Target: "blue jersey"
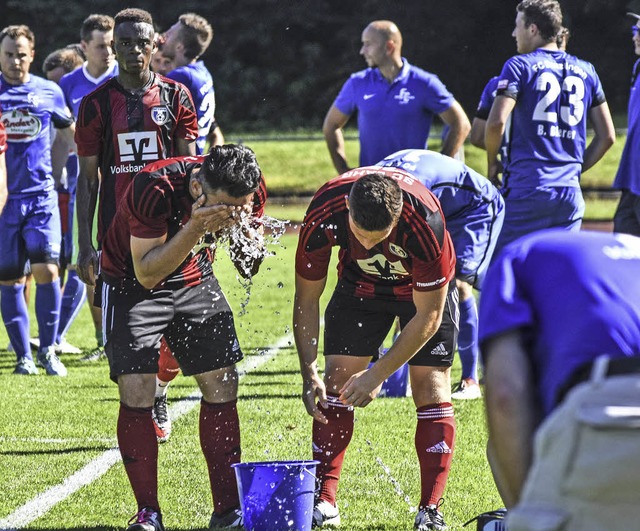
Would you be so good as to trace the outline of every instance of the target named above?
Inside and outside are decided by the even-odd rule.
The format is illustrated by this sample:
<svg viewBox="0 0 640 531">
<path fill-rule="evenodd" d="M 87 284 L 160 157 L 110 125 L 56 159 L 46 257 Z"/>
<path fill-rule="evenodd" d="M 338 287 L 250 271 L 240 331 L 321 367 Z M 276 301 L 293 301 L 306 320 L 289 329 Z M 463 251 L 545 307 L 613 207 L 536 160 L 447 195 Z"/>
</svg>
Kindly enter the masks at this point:
<svg viewBox="0 0 640 531">
<path fill-rule="evenodd" d="M 353 74 L 342 88 L 334 103 L 335 107 L 344 114 L 351 115 L 357 110 L 360 142 L 360 166 L 370 165 L 401 149 L 424 149 L 427 145 L 430 128 L 434 114 L 440 114 L 450 108 L 454 102 L 454 98 L 437 76 L 411 65 L 403 58 L 403 68 L 391 84 L 385 79 L 377 68 L 370 68 Z"/>
<path fill-rule="evenodd" d="M 3 113 L 1 118 L 7 133 L 8 148 L 6 153 L 7 181 L 9 196 L 16 198 L 32 194 L 52 191 L 54 187 L 51 162 L 51 151 L 52 127 L 61 128 L 69 127 L 73 123 L 73 119 L 68 110 L 61 89 L 53 82 L 31 75 L 26 83 L 19 85 L 10 85 L 0 74 L 0 107 Z"/>
<path fill-rule="evenodd" d="M 494 76 L 489 80 L 482 93 L 480 99 L 475 115 L 475 117 L 486 121 L 487 120 L 497 93 L 497 89 L 499 78 L 499 76 Z M 506 169 L 507 157 L 506 152 L 509 141 L 509 136 L 511 120 L 511 115 L 509 115 L 503 136 L 500 149 L 500 160 L 504 171 Z"/>
<path fill-rule="evenodd" d="M 414 176 L 439 199 L 447 228 L 452 238 L 456 253 L 456 276 L 479 288 L 483 282 L 485 271 L 492 257 L 493 251 L 504 220 L 504 201 L 498 189 L 486 178 L 456 159 L 426 150 L 415 149 L 397 152 L 380 161 L 377 165 L 388 167 L 399 167 Z"/>
<path fill-rule="evenodd" d="M 509 138 L 507 170 L 503 175 L 504 188 L 535 188 L 541 186 L 578 187 L 586 144 L 586 127 L 589 110 L 605 102 L 605 97 L 600 80 L 592 64 L 558 50 L 539 49 L 534 52 L 513 57 L 505 63 L 498 82 L 497 94 L 514 98 L 516 102 L 512 115 Z"/>
<path fill-rule="evenodd" d="M 59 84 L 65 96 L 67 104 L 72 111 L 74 116 L 77 117 L 82 98 L 94 90 L 100 85 L 113 77 L 117 76 L 119 72 L 118 64 L 115 61 L 112 66 L 103 74 L 97 78 L 92 77 L 88 72 L 86 63 L 81 67 L 65 75 L 60 79 Z"/>
<path fill-rule="evenodd" d="M 479 323 L 479 337 L 481 344 L 491 338 L 515 329 L 523 329 L 532 342 L 529 353 L 534 371 L 538 396 L 546 414 L 552 409 L 559 389 L 580 366 L 603 354 L 618 357 L 640 355 L 640 238 L 623 234 L 598 233 L 586 231 L 574 233 L 556 229 L 542 231 L 526 236 L 506 247 L 489 268 L 480 302 Z"/>
<path fill-rule="evenodd" d="M 193 63 L 177 68 L 170 72 L 165 76 L 186 86 L 191 94 L 196 110 L 198 121 L 198 138 L 196 141 L 196 150 L 197 154 L 204 154 L 206 139 L 215 117 L 215 95 L 212 77 L 202 61 L 198 61 Z"/>
<path fill-rule="evenodd" d="M 633 70 L 631 91 L 628 106 L 628 128 L 626 141 L 614 182 L 613 187 L 619 189 L 626 189 L 637 195 L 640 195 L 640 85 L 640 59 L 635 64 Z"/>
</svg>

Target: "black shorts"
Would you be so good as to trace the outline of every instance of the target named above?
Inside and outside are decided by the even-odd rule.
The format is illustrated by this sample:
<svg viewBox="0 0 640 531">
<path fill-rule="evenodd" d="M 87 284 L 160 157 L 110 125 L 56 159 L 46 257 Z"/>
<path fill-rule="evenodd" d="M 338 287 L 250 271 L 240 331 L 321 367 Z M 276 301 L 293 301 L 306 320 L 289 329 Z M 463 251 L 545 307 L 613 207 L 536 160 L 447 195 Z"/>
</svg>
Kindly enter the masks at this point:
<svg viewBox="0 0 640 531">
<path fill-rule="evenodd" d="M 110 365 L 110 376 L 115 382 L 121 374 L 155 374 L 158 370 L 160 339 L 164 337 L 185 375 L 194 375 L 231 366 L 243 358 L 237 337 L 231 309 L 216 279 L 213 277 L 198 285 L 174 290 L 143 290 L 138 287 L 115 286 L 105 281 L 102 292 L 102 309 L 106 340 L 105 349 Z"/>
<path fill-rule="evenodd" d="M 325 355 L 343 355 L 372 358 L 376 355 L 397 316 L 403 329 L 416 313 L 415 306 L 412 301 L 392 301 L 373 299 L 364 299 L 335 291 L 325 311 L 324 348 Z M 424 366 L 440 366 L 447 367 L 452 365 L 457 339 L 459 324 L 458 293 L 453 280 L 450 284 L 441 325 L 436 333 L 409 361 L 409 365 Z"/>
</svg>

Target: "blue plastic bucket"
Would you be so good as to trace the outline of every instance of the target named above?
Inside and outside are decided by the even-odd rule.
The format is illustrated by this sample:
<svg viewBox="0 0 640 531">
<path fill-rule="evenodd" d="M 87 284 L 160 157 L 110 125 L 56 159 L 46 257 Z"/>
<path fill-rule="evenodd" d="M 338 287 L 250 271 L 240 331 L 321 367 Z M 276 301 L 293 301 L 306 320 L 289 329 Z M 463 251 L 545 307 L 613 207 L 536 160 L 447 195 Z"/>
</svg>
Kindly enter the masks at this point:
<svg viewBox="0 0 640 531">
<path fill-rule="evenodd" d="M 245 531 L 311 531 L 316 478 L 315 472 L 318 461 L 275 461 L 273 462 L 254 462 L 233 464 L 236 476 L 244 523 Z"/>
</svg>

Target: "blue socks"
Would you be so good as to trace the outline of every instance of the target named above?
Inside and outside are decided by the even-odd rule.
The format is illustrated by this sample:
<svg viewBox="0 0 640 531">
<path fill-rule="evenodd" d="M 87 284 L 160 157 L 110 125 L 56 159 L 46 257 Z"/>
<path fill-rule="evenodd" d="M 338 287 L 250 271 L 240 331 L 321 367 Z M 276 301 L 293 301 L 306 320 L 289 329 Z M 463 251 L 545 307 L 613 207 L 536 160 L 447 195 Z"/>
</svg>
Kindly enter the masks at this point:
<svg viewBox="0 0 640 531">
<path fill-rule="evenodd" d="M 55 281 L 45 284 L 37 284 L 36 289 L 35 311 L 38 323 L 40 346 L 39 350 L 43 351 L 54 344 L 59 325 L 61 296 L 60 280 L 56 279 Z"/>
<path fill-rule="evenodd" d="M 478 317 L 476 301 L 474 295 L 467 299 L 459 301 L 460 317 L 460 327 L 458 339 L 458 349 L 462 367 L 462 379 L 471 378 L 478 383 L 478 374 L 477 376 L 479 354 L 478 341 Z"/>
<path fill-rule="evenodd" d="M 14 350 L 18 361 L 23 358 L 32 359 L 31 350 L 29 341 L 30 337 L 29 320 L 28 309 L 24 297 L 24 284 L 20 284 L 9 286 L 0 285 L 0 308 L 3 320 L 9 339 Z"/>
<path fill-rule="evenodd" d="M 78 314 L 86 298 L 86 286 L 79 278 L 75 270 L 69 270 L 67 274 L 67 279 L 62 294 L 62 298 L 58 331 L 56 338 L 56 343 L 60 343 Z"/>
</svg>

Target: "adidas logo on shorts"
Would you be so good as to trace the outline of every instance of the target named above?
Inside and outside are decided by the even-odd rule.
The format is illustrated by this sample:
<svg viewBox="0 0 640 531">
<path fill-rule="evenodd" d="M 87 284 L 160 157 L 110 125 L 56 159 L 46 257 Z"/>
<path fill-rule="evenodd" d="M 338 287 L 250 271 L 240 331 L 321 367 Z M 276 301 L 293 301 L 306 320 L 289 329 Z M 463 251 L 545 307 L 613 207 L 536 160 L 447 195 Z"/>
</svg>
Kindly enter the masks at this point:
<svg viewBox="0 0 640 531">
<path fill-rule="evenodd" d="M 431 354 L 431 355 L 440 356 L 447 356 L 448 352 L 443 343 L 441 342 L 432 349 Z"/>
</svg>

